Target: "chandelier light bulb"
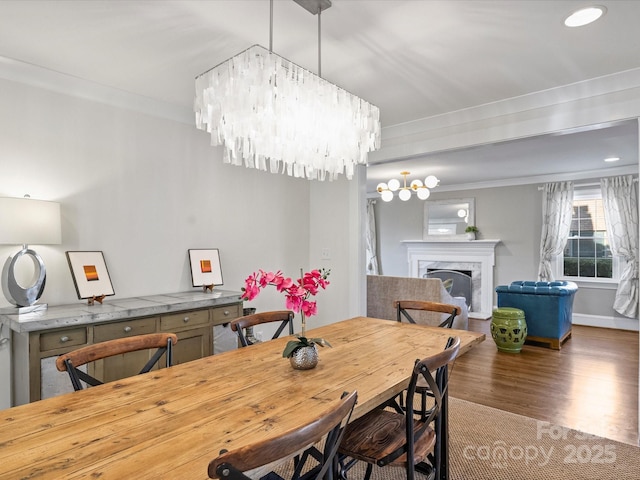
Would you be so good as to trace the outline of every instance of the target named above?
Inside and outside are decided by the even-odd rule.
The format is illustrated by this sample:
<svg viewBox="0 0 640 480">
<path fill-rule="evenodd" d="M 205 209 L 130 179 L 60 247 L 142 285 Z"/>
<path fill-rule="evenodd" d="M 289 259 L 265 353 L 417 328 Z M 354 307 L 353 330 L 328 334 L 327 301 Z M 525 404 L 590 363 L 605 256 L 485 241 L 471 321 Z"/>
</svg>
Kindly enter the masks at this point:
<svg viewBox="0 0 640 480">
<path fill-rule="evenodd" d="M 458 217 L 460 218 L 464 218 L 467 214 L 466 210 L 464 209 L 459 209 L 457 213 Z"/>
<path fill-rule="evenodd" d="M 380 193 L 381 193 L 386 190 L 388 190 L 388 187 L 386 183 L 382 182 L 377 185 L 376 190 Z"/>
<path fill-rule="evenodd" d="M 425 178 L 425 186 L 429 188 L 434 188 L 438 185 L 439 181 L 437 177 L 433 175 L 430 175 Z"/>
<path fill-rule="evenodd" d="M 411 197 L 411 191 L 407 189 L 404 189 L 400 191 L 398 195 L 401 201 L 408 201 Z"/>
<path fill-rule="evenodd" d="M 390 191 L 394 192 L 398 190 L 400 186 L 400 182 L 396 179 L 393 179 L 388 182 L 388 187 Z"/>
<path fill-rule="evenodd" d="M 417 191 L 417 197 L 421 200 L 426 200 L 430 195 L 430 191 L 428 188 L 424 187 L 423 188 L 419 188 Z"/>
<path fill-rule="evenodd" d="M 412 181 L 410 185 L 413 190 L 416 190 L 423 186 L 422 180 L 416 179 Z"/>
<path fill-rule="evenodd" d="M 386 190 L 381 193 L 381 197 L 383 201 L 388 202 L 390 202 L 393 198 L 393 194 L 390 190 Z"/>
</svg>

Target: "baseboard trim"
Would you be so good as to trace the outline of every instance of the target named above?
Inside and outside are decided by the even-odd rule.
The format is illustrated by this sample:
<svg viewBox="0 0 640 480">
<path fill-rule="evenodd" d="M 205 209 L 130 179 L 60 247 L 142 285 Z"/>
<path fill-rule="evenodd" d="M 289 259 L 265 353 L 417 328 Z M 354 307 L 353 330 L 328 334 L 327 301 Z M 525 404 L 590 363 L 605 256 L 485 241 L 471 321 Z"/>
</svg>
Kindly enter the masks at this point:
<svg viewBox="0 0 640 480">
<path fill-rule="evenodd" d="M 592 326 L 596 327 L 616 329 L 634 331 L 639 331 L 639 324 L 638 319 L 620 317 L 593 315 L 576 313 L 574 312 L 572 316 L 572 324 L 577 325 Z"/>
</svg>

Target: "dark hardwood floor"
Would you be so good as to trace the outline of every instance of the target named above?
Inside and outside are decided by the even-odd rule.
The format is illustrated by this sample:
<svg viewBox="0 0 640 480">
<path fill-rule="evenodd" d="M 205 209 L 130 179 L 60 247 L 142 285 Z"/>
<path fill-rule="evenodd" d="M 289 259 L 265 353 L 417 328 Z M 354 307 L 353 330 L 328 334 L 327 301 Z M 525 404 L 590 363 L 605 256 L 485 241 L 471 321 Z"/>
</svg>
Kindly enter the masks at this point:
<svg viewBox="0 0 640 480">
<path fill-rule="evenodd" d="M 573 325 L 572 336 L 559 351 L 537 346 L 525 345 L 519 354 L 498 352 L 490 333 L 490 321 L 470 320 L 469 329 L 486 333 L 486 340 L 456 361 L 450 380 L 450 395 L 459 398 L 582 431 L 639 446 L 638 423 L 638 362 L 639 334 L 634 332 Z"/>
</svg>

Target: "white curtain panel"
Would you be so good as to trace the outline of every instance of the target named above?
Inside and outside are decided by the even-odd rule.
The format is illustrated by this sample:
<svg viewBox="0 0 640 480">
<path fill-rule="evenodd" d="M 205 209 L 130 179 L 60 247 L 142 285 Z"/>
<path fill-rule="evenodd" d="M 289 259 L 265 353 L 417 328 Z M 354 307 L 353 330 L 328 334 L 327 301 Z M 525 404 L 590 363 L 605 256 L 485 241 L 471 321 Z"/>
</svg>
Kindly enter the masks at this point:
<svg viewBox="0 0 640 480">
<path fill-rule="evenodd" d="M 559 182 L 545 184 L 543 189 L 542 208 L 542 230 L 540 248 L 540 262 L 538 276 L 539 281 L 553 281 L 552 258 L 563 252 L 570 230 L 572 215 L 573 193 L 573 182 Z"/>
<path fill-rule="evenodd" d="M 631 175 L 600 179 L 605 219 L 609 236 L 609 242 L 613 255 L 620 256 L 622 261 L 620 278 L 613 307 L 615 311 L 627 317 L 634 318 L 638 317 L 638 228 L 638 198 L 637 185 Z"/>
<path fill-rule="evenodd" d="M 375 200 L 369 199 L 367 203 L 366 247 L 366 273 L 372 275 L 376 275 L 379 273 L 378 268 L 378 262 L 376 252 L 377 247 L 376 236 L 376 225 L 374 208 Z"/>
</svg>

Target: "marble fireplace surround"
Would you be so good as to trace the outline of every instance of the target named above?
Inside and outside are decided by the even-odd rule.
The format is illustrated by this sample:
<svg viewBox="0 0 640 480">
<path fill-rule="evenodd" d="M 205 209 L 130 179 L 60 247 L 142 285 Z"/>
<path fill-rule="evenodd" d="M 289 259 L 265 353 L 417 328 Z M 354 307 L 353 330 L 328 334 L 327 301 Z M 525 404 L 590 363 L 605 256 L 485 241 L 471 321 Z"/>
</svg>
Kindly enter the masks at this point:
<svg viewBox="0 0 640 480">
<path fill-rule="evenodd" d="M 471 241 L 466 240 L 448 240 L 438 241 L 428 240 L 402 241 L 407 246 L 409 277 L 422 277 L 430 269 L 468 270 L 472 272 L 472 297 L 470 317 L 486 319 L 491 317 L 493 308 L 493 270 L 495 263 L 495 247 L 501 240 L 477 240 Z"/>
</svg>

